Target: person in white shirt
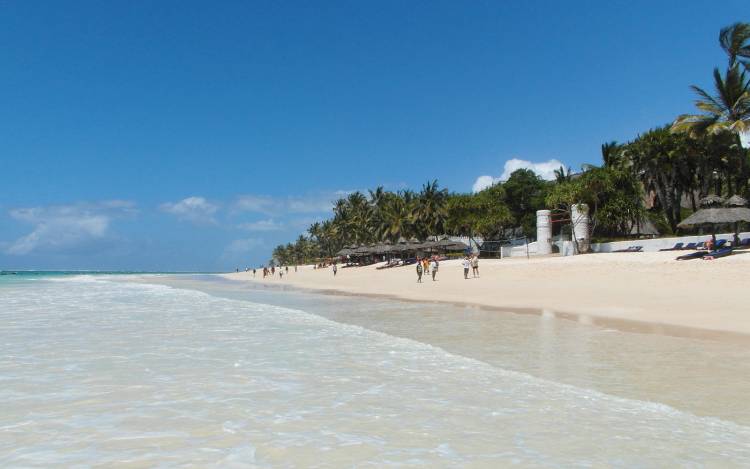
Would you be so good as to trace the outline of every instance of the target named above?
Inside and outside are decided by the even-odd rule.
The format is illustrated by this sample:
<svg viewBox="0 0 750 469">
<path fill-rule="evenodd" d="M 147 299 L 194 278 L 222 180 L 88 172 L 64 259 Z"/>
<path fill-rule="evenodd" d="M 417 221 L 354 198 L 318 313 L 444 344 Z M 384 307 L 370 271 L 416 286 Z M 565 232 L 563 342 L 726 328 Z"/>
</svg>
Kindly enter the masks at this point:
<svg viewBox="0 0 750 469">
<path fill-rule="evenodd" d="M 469 268 L 470 268 L 471 263 L 468 256 L 467 256 L 463 259 L 462 264 L 464 272 L 464 279 L 468 279 Z"/>
<path fill-rule="evenodd" d="M 436 280 L 436 276 L 438 269 L 439 264 L 437 258 L 438 257 L 433 257 L 431 262 L 430 265 L 432 276 L 432 280 L 434 281 Z"/>
</svg>

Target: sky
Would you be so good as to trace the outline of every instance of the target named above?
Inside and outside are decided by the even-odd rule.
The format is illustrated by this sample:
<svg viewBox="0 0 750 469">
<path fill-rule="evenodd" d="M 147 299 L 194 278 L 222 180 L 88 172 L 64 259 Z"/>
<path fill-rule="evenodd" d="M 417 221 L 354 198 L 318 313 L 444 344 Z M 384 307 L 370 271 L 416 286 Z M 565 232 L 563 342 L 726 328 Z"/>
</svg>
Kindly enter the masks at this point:
<svg viewBox="0 0 750 469">
<path fill-rule="evenodd" d="M 719 7 L 704 1 L 541 1 L 213 2 L 173 1 L 148 2 L 20 1 L 0 2 L 0 255 L 0 269 L 99 269 L 169 271 L 226 271 L 267 262 L 274 245 L 295 239 L 311 223 L 328 217 L 333 200 L 354 190 L 418 188 L 432 178 L 452 191 L 470 192 L 507 177 L 514 168 L 530 167 L 544 177 L 561 165 L 578 169 L 583 163 L 600 163 L 600 144 L 610 140 L 627 141 L 692 109 L 691 83 L 710 88 L 712 68 L 727 63 L 716 38 L 721 27 L 750 18 L 747 0 L 728 0 Z"/>
</svg>

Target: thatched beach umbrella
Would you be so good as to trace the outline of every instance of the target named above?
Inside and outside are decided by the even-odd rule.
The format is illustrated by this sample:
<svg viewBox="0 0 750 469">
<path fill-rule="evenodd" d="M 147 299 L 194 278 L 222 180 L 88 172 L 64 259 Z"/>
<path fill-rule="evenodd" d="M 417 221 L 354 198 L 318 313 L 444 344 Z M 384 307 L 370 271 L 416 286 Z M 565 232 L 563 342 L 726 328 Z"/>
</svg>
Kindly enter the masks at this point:
<svg viewBox="0 0 750 469">
<path fill-rule="evenodd" d="M 435 243 L 435 247 L 443 249 L 449 251 L 465 251 L 469 247 L 462 242 L 458 241 L 454 241 L 447 238 L 443 238 Z"/>
<path fill-rule="evenodd" d="M 747 204 L 747 200 L 742 197 L 738 195 L 734 195 L 726 201 L 726 205 L 730 207 L 745 207 Z"/>
<path fill-rule="evenodd" d="M 362 255 L 366 255 L 370 253 L 370 248 L 364 245 L 360 245 L 360 246 L 355 249 L 354 248 L 353 254 L 361 256 Z"/>
<path fill-rule="evenodd" d="M 343 256 L 347 256 L 353 254 L 353 250 L 345 247 L 346 248 L 343 248 L 336 253 L 336 256 L 343 257 Z"/>
<path fill-rule="evenodd" d="M 702 225 L 711 227 L 713 244 L 716 244 L 716 225 L 727 224 L 737 224 L 742 221 L 750 222 L 750 209 L 745 207 L 739 207 L 735 206 L 729 207 L 711 207 L 711 205 L 715 205 L 716 196 L 710 196 L 714 199 L 704 202 L 705 199 L 701 200 L 701 205 L 710 207 L 700 209 L 678 224 L 678 227 L 698 226 Z M 739 197 L 732 202 L 738 202 Z"/>
</svg>

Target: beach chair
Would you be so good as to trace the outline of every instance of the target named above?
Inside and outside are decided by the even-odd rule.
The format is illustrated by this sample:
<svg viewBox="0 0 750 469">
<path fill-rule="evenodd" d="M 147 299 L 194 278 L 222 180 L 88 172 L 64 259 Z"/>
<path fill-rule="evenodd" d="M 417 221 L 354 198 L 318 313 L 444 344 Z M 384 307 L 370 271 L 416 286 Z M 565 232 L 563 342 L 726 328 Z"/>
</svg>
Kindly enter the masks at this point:
<svg viewBox="0 0 750 469">
<path fill-rule="evenodd" d="M 696 245 L 695 249 L 701 250 L 705 250 L 705 242 L 700 242 Z"/>
<path fill-rule="evenodd" d="M 703 257 L 704 260 L 713 260 L 718 258 L 725 257 L 732 254 L 733 250 L 730 246 L 726 248 L 724 248 L 712 251 L 704 256 Z"/>
<path fill-rule="evenodd" d="M 740 241 L 737 248 L 738 249 L 746 249 L 750 248 L 750 238 L 746 238 L 741 240 Z"/>
<path fill-rule="evenodd" d="M 676 260 L 687 260 L 698 259 L 702 258 L 708 254 L 706 251 L 697 251 L 688 254 L 682 255 L 677 257 Z"/>
<path fill-rule="evenodd" d="M 719 239 L 718 241 L 717 239 L 715 246 L 714 245 L 714 250 L 717 250 L 723 247 L 727 242 L 727 240 L 725 239 Z"/>
<path fill-rule="evenodd" d="M 683 244 L 685 243 L 679 242 L 678 242 L 671 248 L 660 249 L 660 251 L 669 251 L 682 250 L 683 248 Z"/>
<path fill-rule="evenodd" d="M 682 250 L 689 250 L 696 249 L 697 247 L 697 243 L 693 242 L 692 242 L 690 243 L 689 243 L 682 248 Z"/>
<path fill-rule="evenodd" d="M 641 246 L 630 246 L 629 248 L 612 251 L 613 252 L 619 253 L 636 252 L 641 252 L 641 251 L 643 247 Z"/>
</svg>

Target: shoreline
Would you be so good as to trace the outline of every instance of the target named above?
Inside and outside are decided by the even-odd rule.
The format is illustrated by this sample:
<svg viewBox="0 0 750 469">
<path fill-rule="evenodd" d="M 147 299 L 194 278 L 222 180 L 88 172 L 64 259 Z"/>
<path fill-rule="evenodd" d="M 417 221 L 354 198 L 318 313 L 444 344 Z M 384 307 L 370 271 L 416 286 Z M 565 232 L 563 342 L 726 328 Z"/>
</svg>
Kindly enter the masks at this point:
<svg viewBox="0 0 750 469">
<path fill-rule="evenodd" d="M 750 344 L 750 310 L 743 282 L 750 270 L 750 250 L 718 261 L 675 261 L 675 252 L 596 254 L 568 257 L 480 259 L 480 278 L 464 280 L 459 261 L 441 261 L 437 283 L 426 277 L 417 285 L 413 266 L 377 270 L 374 266 L 340 268 L 335 279 L 330 268 L 314 269 L 310 266 L 299 266 L 297 273 L 291 267 L 288 275 L 263 278 L 260 270 L 254 279 L 251 272 L 216 274 L 225 279 L 243 282 L 247 281 L 269 286 L 290 287 L 319 293 L 392 299 L 402 301 L 449 304 L 507 313 L 530 314 L 564 319 L 595 326 L 629 332 L 652 333 L 688 338 L 717 339 Z"/>
</svg>

